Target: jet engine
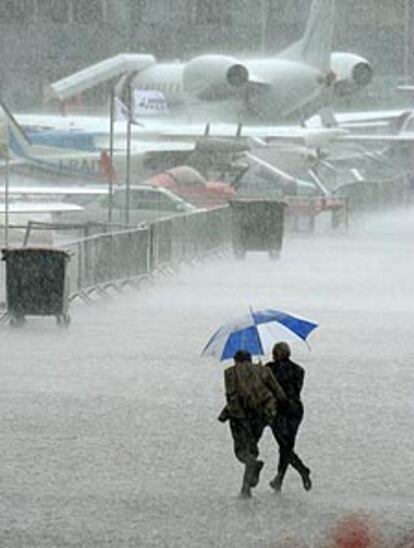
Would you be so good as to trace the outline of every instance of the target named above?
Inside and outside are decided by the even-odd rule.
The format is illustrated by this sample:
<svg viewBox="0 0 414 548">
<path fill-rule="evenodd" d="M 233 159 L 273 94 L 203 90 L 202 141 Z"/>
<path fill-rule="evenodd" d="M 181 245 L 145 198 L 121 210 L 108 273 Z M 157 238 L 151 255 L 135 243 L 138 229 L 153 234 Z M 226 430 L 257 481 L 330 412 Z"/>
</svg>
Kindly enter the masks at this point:
<svg viewBox="0 0 414 548">
<path fill-rule="evenodd" d="M 349 53 L 336 52 L 331 54 L 331 67 L 336 76 L 334 87 L 335 93 L 339 96 L 344 96 L 349 95 L 368 85 L 372 80 L 373 74 L 373 70 L 369 62 L 365 59 L 357 55 Z"/>
<path fill-rule="evenodd" d="M 249 79 L 249 73 L 247 68 L 236 59 L 228 56 L 216 55 L 203 55 L 193 59 L 186 64 L 183 71 L 183 82 L 184 90 L 188 93 L 195 96 L 201 100 L 209 101 L 222 100 L 237 94 L 247 83 Z"/>
</svg>

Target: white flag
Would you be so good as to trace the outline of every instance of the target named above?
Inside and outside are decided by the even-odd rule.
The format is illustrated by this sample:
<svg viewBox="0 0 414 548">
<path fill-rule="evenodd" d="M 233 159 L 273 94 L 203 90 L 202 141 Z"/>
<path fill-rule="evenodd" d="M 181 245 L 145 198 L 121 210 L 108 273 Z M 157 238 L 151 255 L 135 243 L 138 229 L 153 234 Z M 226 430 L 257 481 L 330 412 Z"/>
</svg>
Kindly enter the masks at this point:
<svg viewBox="0 0 414 548">
<path fill-rule="evenodd" d="M 134 120 L 133 116 L 131 116 L 131 113 L 129 108 L 117 97 L 116 96 L 114 101 L 115 111 L 115 120 L 118 121 L 133 122 Z"/>
<path fill-rule="evenodd" d="M 133 95 L 134 103 L 134 112 L 135 116 L 146 115 L 164 115 L 169 113 L 167 102 L 165 96 L 161 91 L 153 90 L 143 90 L 135 89 Z"/>
</svg>

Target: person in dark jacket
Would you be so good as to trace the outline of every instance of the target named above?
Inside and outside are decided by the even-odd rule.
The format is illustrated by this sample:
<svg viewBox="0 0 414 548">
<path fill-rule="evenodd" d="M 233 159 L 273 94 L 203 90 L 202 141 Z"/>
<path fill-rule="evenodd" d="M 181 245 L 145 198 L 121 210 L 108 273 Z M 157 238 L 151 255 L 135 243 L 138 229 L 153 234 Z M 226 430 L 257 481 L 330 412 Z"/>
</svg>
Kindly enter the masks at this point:
<svg viewBox="0 0 414 548">
<path fill-rule="evenodd" d="M 271 426 L 275 438 L 279 446 L 279 453 L 278 472 L 274 479 L 270 482 L 270 486 L 276 491 L 280 491 L 289 464 L 298 471 L 301 477 L 304 489 L 309 491 L 312 486 L 310 475 L 310 470 L 295 453 L 294 449 L 297 432 L 303 418 L 304 410 L 301 395 L 305 373 L 303 368 L 290 360 L 291 351 L 289 345 L 285 342 L 279 342 L 273 346 L 273 361 L 266 364 L 286 394 L 287 403 L 281 407 Z"/>
<path fill-rule="evenodd" d="M 272 424 L 277 414 L 278 401 L 286 401 L 286 396 L 269 369 L 260 364 L 254 364 L 250 353 L 240 349 L 234 356 L 234 365 L 226 369 L 224 373 L 226 401 L 226 405 L 218 417 L 221 422 L 229 421 L 234 444 L 234 452 L 237 459 L 245 465 L 241 494 L 244 497 L 251 497 L 251 487 L 256 487 L 259 481 L 260 473 L 264 463 L 258 459 L 259 454 L 258 443 L 266 425 Z"/>
</svg>

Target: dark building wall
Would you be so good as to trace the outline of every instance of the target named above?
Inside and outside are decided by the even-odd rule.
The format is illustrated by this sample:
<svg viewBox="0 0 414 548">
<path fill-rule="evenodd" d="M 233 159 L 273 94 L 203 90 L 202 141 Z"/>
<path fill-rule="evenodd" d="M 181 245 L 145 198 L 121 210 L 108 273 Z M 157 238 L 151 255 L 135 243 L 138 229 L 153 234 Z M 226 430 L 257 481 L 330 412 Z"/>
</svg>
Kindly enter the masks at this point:
<svg viewBox="0 0 414 548">
<path fill-rule="evenodd" d="M 251 55 L 264 53 L 271 55 L 288 45 L 302 34 L 309 11 L 311 0 L 0 0 L 0 94 L 14 107 L 36 106 L 42 101 L 44 87 L 50 82 L 92 63 L 121 52 L 150 52 L 160 59 L 187 59 L 194 55 L 209 51 Z M 410 75 L 414 67 L 412 62 L 414 14 L 413 10 L 414 0 L 337 0 L 335 49 L 356 51 L 371 60 L 378 75 L 402 76 L 405 69 Z M 405 20 L 409 6 L 411 19 L 410 33 Z"/>
</svg>

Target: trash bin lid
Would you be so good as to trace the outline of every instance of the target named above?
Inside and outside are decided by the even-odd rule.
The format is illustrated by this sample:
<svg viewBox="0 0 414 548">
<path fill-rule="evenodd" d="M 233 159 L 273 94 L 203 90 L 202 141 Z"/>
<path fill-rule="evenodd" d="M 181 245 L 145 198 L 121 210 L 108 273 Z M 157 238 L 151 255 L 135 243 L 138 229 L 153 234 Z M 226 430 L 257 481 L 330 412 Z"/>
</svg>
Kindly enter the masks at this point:
<svg viewBox="0 0 414 548">
<path fill-rule="evenodd" d="M 48 247 L 20 247 L 16 248 L 3 248 L 2 251 L 3 256 L 1 260 L 6 260 L 8 256 L 25 255 L 31 255 L 40 254 L 48 255 L 46 254 L 55 255 L 63 255 L 70 259 L 70 255 L 67 251 L 60 249 Z"/>
<path fill-rule="evenodd" d="M 286 202 L 282 200 L 278 200 L 270 198 L 254 198 L 246 197 L 244 198 L 232 198 L 229 202 L 230 205 L 247 204 L 260 204 L 264 203 L 275 204 L 282 206 L 287 206 Z"/>
</svg>

